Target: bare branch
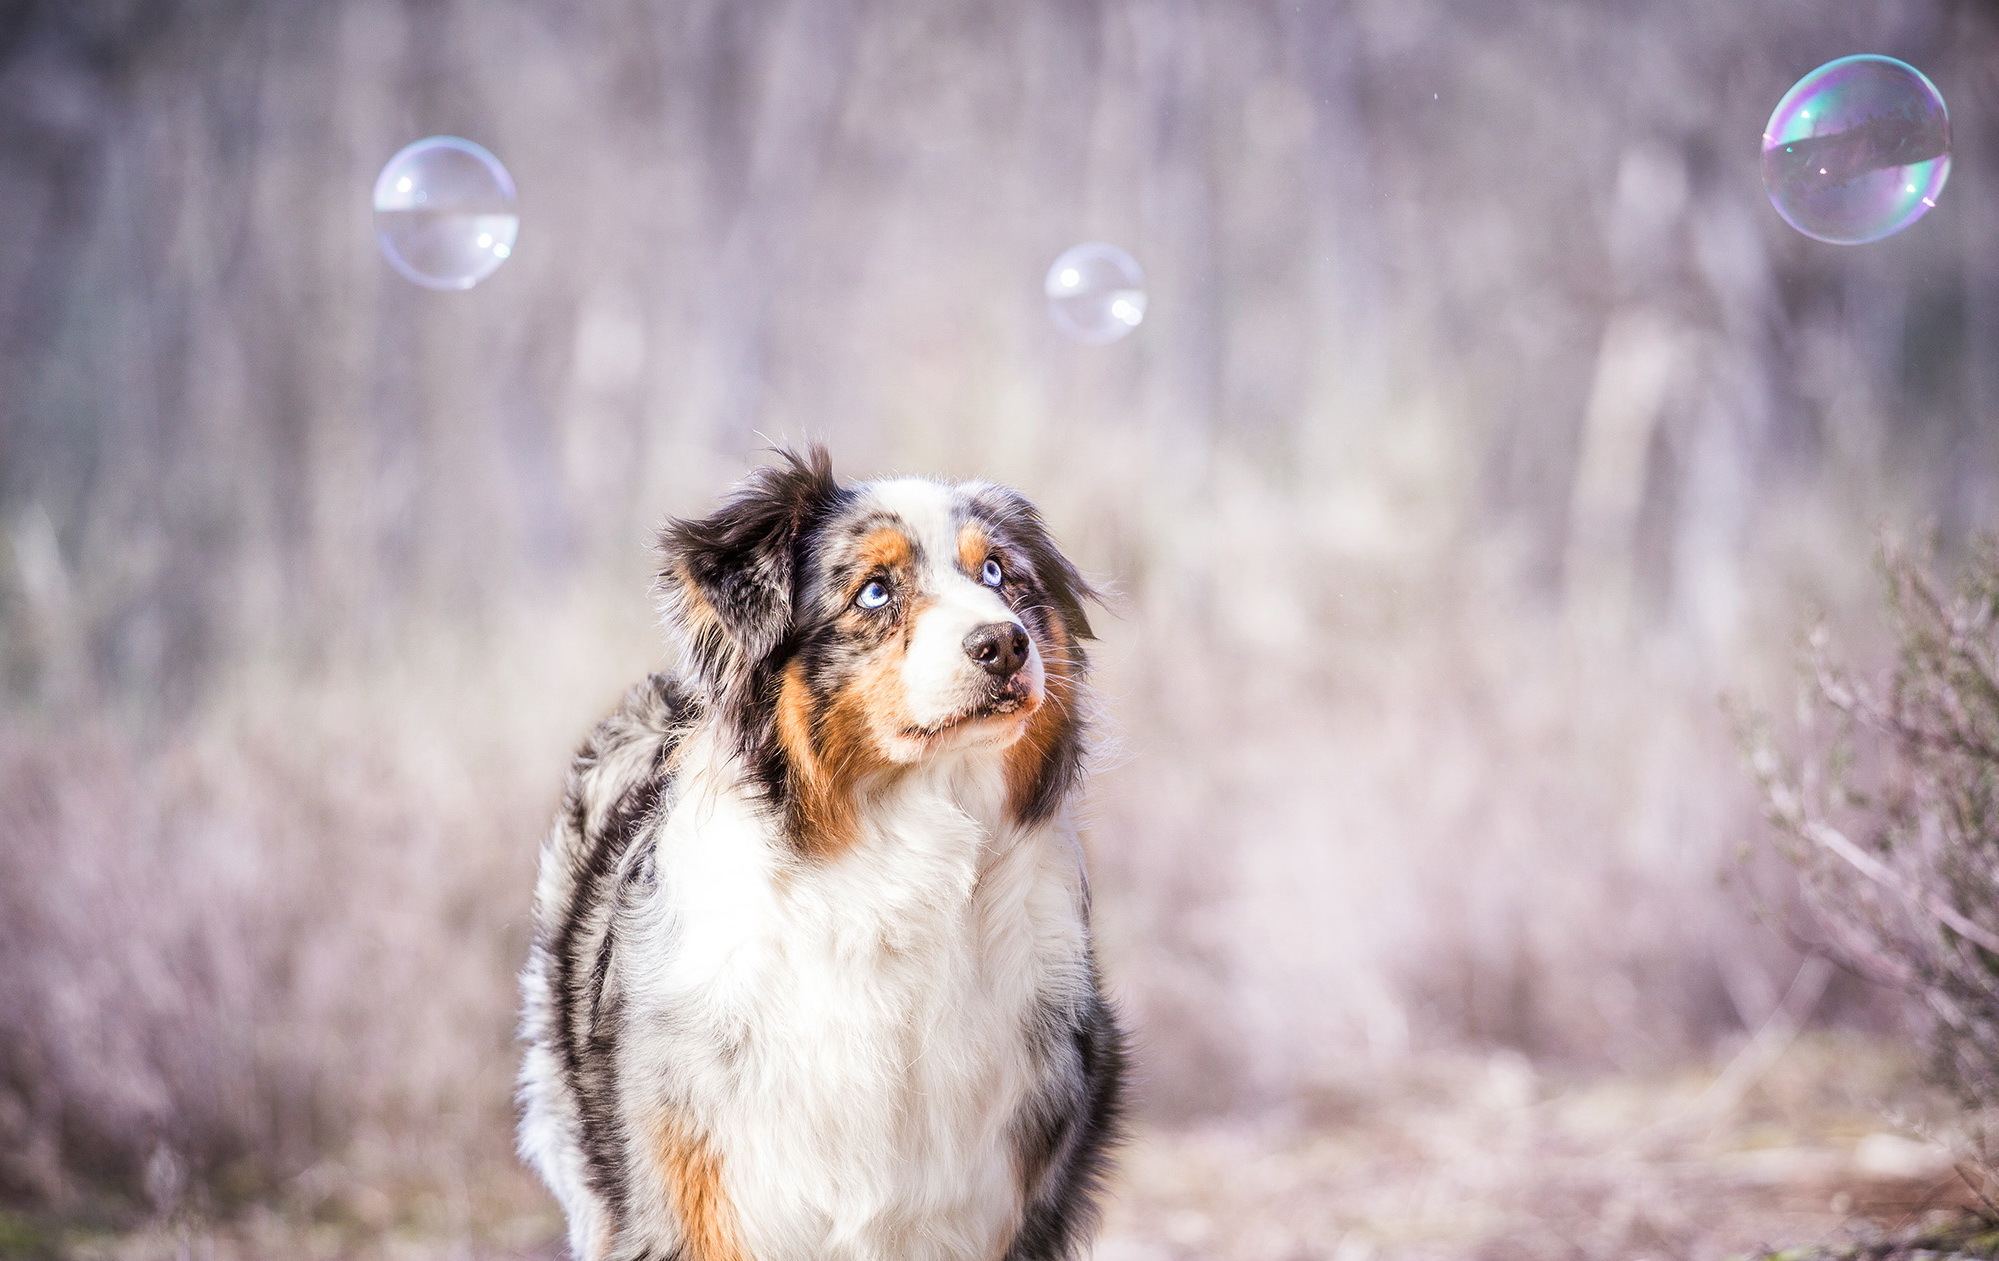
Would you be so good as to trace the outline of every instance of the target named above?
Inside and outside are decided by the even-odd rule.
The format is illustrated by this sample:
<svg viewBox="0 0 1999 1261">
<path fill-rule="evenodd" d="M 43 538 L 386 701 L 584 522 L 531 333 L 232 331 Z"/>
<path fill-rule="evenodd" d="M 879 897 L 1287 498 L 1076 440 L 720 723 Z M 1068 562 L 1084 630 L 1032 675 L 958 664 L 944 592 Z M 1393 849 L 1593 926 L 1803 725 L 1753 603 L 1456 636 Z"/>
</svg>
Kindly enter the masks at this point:
<svg viewBox="0 0 1999 1261">
<path fill-rule="evenodd" d="M 1994 955 L 1999 957 L 1999 937 L 1965 917 L 1946 902 L 1911 882 L 1867 853 L 1836 829 L 1820 821 L 1806 821 L 1801 831 L 1806 837 L 1847 862 L 1862 874 L 1924 910 L 1960 936 Z"/>
</svg>

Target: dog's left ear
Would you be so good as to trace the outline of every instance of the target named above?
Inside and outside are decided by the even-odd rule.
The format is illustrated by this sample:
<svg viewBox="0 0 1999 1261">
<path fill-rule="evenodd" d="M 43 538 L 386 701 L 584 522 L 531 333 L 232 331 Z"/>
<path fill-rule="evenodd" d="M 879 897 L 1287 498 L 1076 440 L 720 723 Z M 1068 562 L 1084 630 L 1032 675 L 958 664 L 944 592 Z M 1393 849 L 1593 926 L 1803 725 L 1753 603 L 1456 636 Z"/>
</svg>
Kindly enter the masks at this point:
<svg viewBox="0 0 1999 1261">
<path fill-rule="evenodd" d="M 757 470 L 716 513 L 698 520 L 673 519 L 661 530 L 659 589 L 666 614 L 685 636 L 699 684 L 716 700 L 748 682 L 755 666 L 775 652 L 791 632 L 798 543 L 810 523 L 836 504 L 840 496 L 825 448 L 814 446 L 803 455 L 779 449 L 779 463 Z"/>
</svg>

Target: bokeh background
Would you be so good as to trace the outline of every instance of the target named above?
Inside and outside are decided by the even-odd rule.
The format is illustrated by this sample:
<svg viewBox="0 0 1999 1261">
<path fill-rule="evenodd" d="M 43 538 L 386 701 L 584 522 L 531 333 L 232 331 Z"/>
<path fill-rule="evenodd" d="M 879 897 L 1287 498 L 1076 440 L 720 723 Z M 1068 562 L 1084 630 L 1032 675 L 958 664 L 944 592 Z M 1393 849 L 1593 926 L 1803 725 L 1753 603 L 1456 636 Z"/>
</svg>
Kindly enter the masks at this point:
<svg viewBox="0 0 1999 1261">
<path fill-rule="evenodd" d="M 1624 1167 L 1589 1155 L 1682 1085 L 1703 1118 L 1740 1105 L 1773 1031 L 1842 1030 L 1795 1098 L 1873 1099 L 1894 1080 L 1899 997 L 1810 963 L 1723 700 L 1783 714 L 1803 628 L 1823 616 L 1863 662 L 1882 650 L 1872 559 L 1877 530 L 1933 531 L 1945 561 L 1999 509 L 1999 14 L 1967 0 L 1302 0 L 16 0 L 0 5 L 0 1250 L 360 1255 L 553 1255 L 554 1213 L 510 1156 L 513 1008 L 536 848 L 574 742 L 661 649 L 650 597 L 649 533 L 666 515 L 699 513 L 776 442 L 826 441 L 842 474 L 982 475 L 1023 487 L 1111 598 L 1097 654 L 1107 736 L 1087 815 L 1106 968 L 1138 1031 L 1144 1077 L 1139 1155 L 1105 1256 L 1701 1255 L 1715 1222 L 1605 1215 Z M 1764 199 L 1758 140 L 1772 105 L 1808 69 L 1849 52 L 1886 52 L 1922 67 L 1950 103 L 1956 164 L 1937 211 L 1894 239 L 1842 249 L 1791 232 Z M 383 160 L 435 132 L 476 139 L 507 162 L 522 191 L 514 257 L 469 294 L 419 291 L 378 257 L 367 194 Z M 1447 1240 L 1394 1235 L 1295 1161 L 1229 1200 L 1188 1207 L 1273 1150 L 1359 1141 L 1342 1186 L 1436 1177 L 1443 1157 L 1408 1134 L 1450 1134 L 1477 1188 L 1549 1148 L 1506 1127 L 1587 1096 L 1583 1164 L 1610 1182 L 1573 1202 L 1533 1192 L 1534 1220 L 1473 1212 Z M 1108 348 L 1065 343 L 1045 318 L 1040 280 L 1060 249 L 1093 238 L 1124 245 L 1150 276 L 1145 325 Z M 1440 1191 L 1395 1212 L 1449 1217 Z M 251 1221 L 265 1243 L 200 1232 Z"/>
</svg>

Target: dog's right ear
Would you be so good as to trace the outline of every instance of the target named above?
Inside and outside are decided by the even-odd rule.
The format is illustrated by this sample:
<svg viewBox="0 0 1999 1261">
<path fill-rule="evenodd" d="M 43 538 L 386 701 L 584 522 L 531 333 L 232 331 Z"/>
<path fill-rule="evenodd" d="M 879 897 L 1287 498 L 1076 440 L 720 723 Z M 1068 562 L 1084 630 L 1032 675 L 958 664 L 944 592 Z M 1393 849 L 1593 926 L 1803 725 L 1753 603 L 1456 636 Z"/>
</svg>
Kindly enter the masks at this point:
<svg viewBox="0 0 1999 1261">
<path fill-rule="evenodd" d="M 837 503 L 840 495 L 825 448 L 814 446 L 803 456 L 779 449 L 780 462 L 755 471 L 715 514 L 698 520 L 672 519 L 660 532 L 661 569 L 658 582 L 663 610 L 684 636 L 698 684 L 714 700 L 736 693 L 788 638 L 792 625 L 797 543 L 810 523 Z"/>
</svg>

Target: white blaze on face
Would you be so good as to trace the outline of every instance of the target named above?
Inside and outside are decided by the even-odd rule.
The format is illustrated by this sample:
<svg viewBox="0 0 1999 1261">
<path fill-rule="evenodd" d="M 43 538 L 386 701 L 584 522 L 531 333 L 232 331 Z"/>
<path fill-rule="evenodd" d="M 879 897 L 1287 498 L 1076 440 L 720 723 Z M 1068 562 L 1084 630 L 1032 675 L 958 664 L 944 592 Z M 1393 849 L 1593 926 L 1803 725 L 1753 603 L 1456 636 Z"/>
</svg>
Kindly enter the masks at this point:
<svg viewBox="0 0 1999 1261">
<path fill-rule="evenodd" d="M 921 568 L 916 577 L 921 612 L 917 614 L 901 669 L 906 711 L 916 726 L 933 731 L 959 721 L 990 698 L 993 678 L 966 653 L 965 639 L 977 628 L 998 622 L 1026 627 L 996 591 L 959 569 L 958 525 L 953 514 L 954 494 L 949 488 L 927 480 L 906 479 L 874 484 L 870 496 L 882 507 L 895 514 L 921 555 Z M 1020 712 L 965 725 L 964 739 L 1009 742 L 1022 732 L 1032 703 Z M 1019 677 L 1035 705 L 1043 698 L 1044 667 L 1030 632 L 1028 656 Z"/>
</svg>

